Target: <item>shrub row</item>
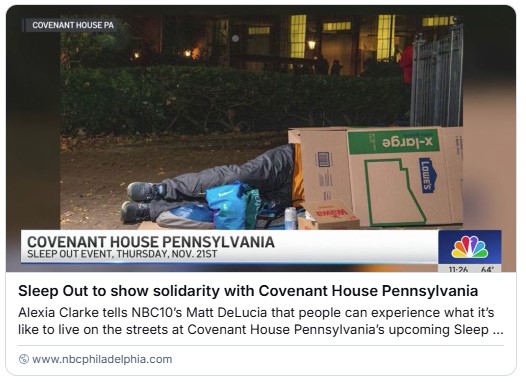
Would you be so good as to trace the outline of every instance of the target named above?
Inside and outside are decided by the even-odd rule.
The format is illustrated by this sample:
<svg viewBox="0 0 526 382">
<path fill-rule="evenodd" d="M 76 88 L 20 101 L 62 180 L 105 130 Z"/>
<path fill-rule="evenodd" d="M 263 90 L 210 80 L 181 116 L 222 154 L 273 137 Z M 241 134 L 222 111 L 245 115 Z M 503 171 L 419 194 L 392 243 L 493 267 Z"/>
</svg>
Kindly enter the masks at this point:
<svg viewBox="0 0 526 382">
<path fill-rule="evenodd" d="M 74 135 L 81 131 L 89 135 L 113 134 L 124 135 L 143 133 L 206 133 L 228 131 L 267 131 L 299 126 L 388 125 L 407 113 L 409 106 L 408 95 L 400 77 L 379 78 L 318 75 L 298 75 L 267 72 L 243 72 L 221 68 L 196 67 L 156 66 L 143 68 L 96 69 L 64 69 L 62 73 L 62 105 L 61 126 L 63 135 Z"/>
</svg>

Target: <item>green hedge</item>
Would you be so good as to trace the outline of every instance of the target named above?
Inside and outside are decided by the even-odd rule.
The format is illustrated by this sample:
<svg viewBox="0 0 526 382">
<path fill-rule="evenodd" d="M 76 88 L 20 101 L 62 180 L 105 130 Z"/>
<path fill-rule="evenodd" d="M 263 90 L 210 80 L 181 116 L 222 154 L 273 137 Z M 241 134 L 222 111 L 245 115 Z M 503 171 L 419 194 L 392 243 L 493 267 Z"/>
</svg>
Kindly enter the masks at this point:
<svg viewBox="0 0 526 382">
<path fill-rule="evenodd" d="M 157 66 L 144 68 L 97 69 L 64 69 L 62 73 L 62 134 L 74 135 L 81 131 L 89 135 L 113 134 L 124 135 L 143 133 L 205 133 L 237 130 L 242 131 L 267 131 L 299 126 L 372 125 L 389 125 L 405 114 L 409 107 L 408 95 L 400 77 L 381 78 L 316 75 L 299 75 L 262 72 L 258 73 L 244 72 L 220 68 Z"/>
</svg>

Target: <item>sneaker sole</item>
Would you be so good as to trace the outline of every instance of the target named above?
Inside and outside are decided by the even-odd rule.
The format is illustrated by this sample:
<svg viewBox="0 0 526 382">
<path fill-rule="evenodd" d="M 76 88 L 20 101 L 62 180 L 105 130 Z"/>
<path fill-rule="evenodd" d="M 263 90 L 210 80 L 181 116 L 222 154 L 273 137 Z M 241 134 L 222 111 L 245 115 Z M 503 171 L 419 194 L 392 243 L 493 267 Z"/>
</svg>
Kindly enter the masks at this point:
<svg viewBox="0 0 526 382">
<path fill-rule="evenodd" d="M 136 186 L 142 188 L 142 185 L 146 183 L 142 182 L 133 182 L 128 185 L 127 190 L 127 196 L 130 201 L 139 203 L 150 202 L 153 200 L 157 200 L 161 199 L 160 197 L 152 198 L 148 198 L 144 196 L 142 197 L 138 197 L 134 198 L 133 195 L 133 188 Z"/>
<path fill-rule="evenodd" d="M 132 198 L 132 189 L 134 185 L 139 183 L 141 182 L 132 182 L 134 183 L 130 183 L 127 187 L 127 196 L 130 201 L 138 202 L 142 202 L 144 200 L 136 200 Z"/>
<path fill-rule="evenodd" d="M 121 206 L 121 222 L 124 224 L 132 223 L 130 222 L 125 220 L 126 213 L 126 209 L 125 208 L 128 204 L 133 203 L 129 201 L 125 201 Z"/>
</svg>

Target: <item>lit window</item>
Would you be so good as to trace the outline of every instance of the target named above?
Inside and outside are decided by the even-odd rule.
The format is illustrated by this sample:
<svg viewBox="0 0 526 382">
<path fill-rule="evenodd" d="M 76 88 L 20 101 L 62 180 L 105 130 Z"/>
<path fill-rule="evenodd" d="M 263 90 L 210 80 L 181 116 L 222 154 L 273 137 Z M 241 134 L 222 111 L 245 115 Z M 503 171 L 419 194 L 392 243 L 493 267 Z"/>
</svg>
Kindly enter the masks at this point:
<svg viewBox="0 0 526 382">
<path fill-rule="evenodd" d="M 351 22 L 349 21 L 347 22 L 335 22 L 323 23 L 323 31 L 326 32 L 346 31 L 351 30 Z"/>
<path fill-rule="evenodd" d="M 394 50 L 395 46 L 394 41 L 395 19 L 395 15 L 378 15 L 378 24 L 377 47 L 377 60 L 385 60 L 390 58 L 394 56 Z"/>
<path fill-rule="evenodd" d="M 304 58 L 305 48 L 306 22 L 306 15 L 292 15 L 290 19 L 290 56 L 294 58 Z"/>
<path fill-rule="evenodd" d="M 454 16 L 434 16 L 430 17 L 425 17 L 422 19 L 422 23 L 423 27 L 445 26 L 454 24 Z"/>
<path fill-rule="evenodd" d="M 266 26 L 268 27 L 249 27 L 248 30 L 248 34 L 251 35 L 266 35 L 270 34 L 270 27 Z"/>
</svg>

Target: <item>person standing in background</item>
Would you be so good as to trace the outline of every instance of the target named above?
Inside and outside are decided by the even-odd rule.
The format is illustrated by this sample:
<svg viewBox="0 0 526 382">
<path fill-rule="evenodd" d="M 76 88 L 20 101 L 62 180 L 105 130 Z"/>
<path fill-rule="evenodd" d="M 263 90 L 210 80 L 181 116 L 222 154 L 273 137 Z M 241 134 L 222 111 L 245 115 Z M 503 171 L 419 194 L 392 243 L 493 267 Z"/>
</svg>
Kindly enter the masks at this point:
<svg viewBox="0 0 526 382">
<path fill-rule="evenodd" d="M 316 59 L 315 67 L 314 68 L 315 74 L 329 74 L 329 64 L 328 62 L 323 55 L 320 54 L 320 56 L 314 59 Z"/>
<path fill-rule="evenodd" d="M 339 75 L 342 67 L 339 62 L 339 60 L 334 60 L 331 68 L 330 73 L 332 75 Z"/>
<path fill-rule="evenodd" d="M 400 58 L 399 64 L 403 71 L 403 80 L 405 84 L 410 86 L 412 82 L 412 74 L 413 52 L 413 46 L 410 42 L 404 49 L 401 55 L 401 60 Z"/>
</svg>

